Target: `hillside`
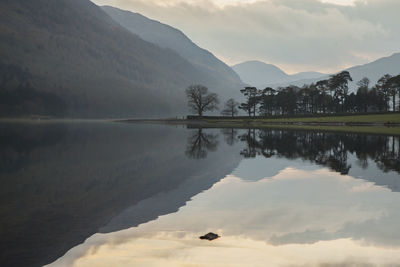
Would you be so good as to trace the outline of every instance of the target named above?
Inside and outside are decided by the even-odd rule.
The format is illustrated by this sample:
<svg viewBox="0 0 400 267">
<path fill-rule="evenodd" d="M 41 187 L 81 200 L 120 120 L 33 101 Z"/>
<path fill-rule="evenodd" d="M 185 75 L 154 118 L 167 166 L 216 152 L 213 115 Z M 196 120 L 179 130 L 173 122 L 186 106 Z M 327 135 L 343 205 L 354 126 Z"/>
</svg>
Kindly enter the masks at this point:
<svg viewBox="0 0 400 267">
<path fill-rule="evenodd" d="M 167 116 L 185 114 L 187 110 L 184 90 L 189 84 L 202 83 L 209 86 L 217 83 L 216 78 L 195 66 L 172 50 L 163 48 L 145 41 L 138 36 L 131 33 L 114 21 L 97 6 L 87 0 L 61 0 L 57 1 L 41 0 L 34 1 L 14 0 L 0 1 L 0 66 L 3 70 L 0 76 L 1 95 L 0 108 L 0 116 L 35 114 L 42 114 L 73 117 L 118 117 L 131 116 L 138 117 Z"/>
<path fill-rule="evenodd" d="M 269 85 L 284 83 L 288 83 L 300 80 L 314 79 L 325 75 L 323 73 L 315 72 L 303 72 L 291 75 L 286 73 L 275 65 L 269 64 L 259 61 L 247 61 L 233 66 L 234 71 L 239 75 L 243 82 L 256 87 L 263 88 Z"/>
<path fill-rule="evenodd" d="M 214 79 L 209 82 L 210 89 L 219 94 L 222 98 L 226 98 L 232 94 L 236 96 L 240 95 L 239 90 L 243 85 L 239 77 L 234 70 L 214 56 L 213 54 L 206 50 L 201 48 L 191 41 L 184 33 L 177 29 L 139 14 L 109 6 L 103 6 L 102 9 L 114 20 L 131 32 L 138 35 L 144 40 L 152 43 L 164 48 L 173 50 L 192 64 L 197 68 Z"/>
<path fill-rule="evenodd" d="M 292 85 L 301 86 L 305 84 L 310 84 L 329 77 L 329 74 L 324 74 L 317 72 L 304 72 L 292 75 L 288 75 L 278 68 L 273 65 L 266 64 L 261 62 L 250 61 L 233 66 L 233 68 L 240 76 L 244 82 L 262 88 L 268 86 L 275 87 Z M 365 77 L 369 77 L 372 86 L 385 74 L 396 75 L 400 74 L 400 53 L 396 53 L 388 57 L 384 57 L 370 63 L 353 67 L 346 69 L 351 75 L 354 81 L 349 83 L 350 91 L 356 91 L 358 81 Z"/>
<path fill-rule="evenodd" d="M 350 84 L 351 88 L 356 89 L 356 83 L 364 77 L 368 77 L 371 81 L 372 85 L 376 83 L 382 76 L 386 74 L 395 75 L 400 75 L 400 53 L 396 53 L 388 57 L 384 57 L 370 63 L 353 67 L 347 69 L 350 73 L 353 79 L 353 83 Z"/>
</svg>

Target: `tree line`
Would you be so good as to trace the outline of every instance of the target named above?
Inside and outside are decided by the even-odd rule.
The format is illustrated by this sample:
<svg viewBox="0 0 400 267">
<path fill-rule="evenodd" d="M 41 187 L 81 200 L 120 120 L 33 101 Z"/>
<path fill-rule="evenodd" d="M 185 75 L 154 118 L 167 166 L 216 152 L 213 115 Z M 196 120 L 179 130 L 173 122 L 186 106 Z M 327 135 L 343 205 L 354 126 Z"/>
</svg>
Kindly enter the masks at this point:
<svg viewBox="0 0 400 267">
<path fill-rule="evenodd" d="M 222 115 L 232 117 L 237 115 L 241 109 L 250 116 L 263 116 L 284 115 L 338 113 L 351 112 L 351 113 L 374 112 L 400 111 L 400 75 L 394 76 L 387 74 L 381 77 L 375 85 L 371 86 L 370 80 L 366 77 L 357 82 L 358 87 L 356 92 L 349 93 L 349 82 L 353 80 L 348 71 L 343 71 L 337 74 L 332 75 L 327 79 L 301 87 L 291 85 L 285 87 L 257 89 L 256 87 L 246 87 L 240 91 L 245 98 L 245 102 L 239 103 L 232 98 L 225 102 L 224 107 L 221 112 Z M 206 111 L 210 111 L 218 109 L 219 100 L 217 95 L 213 93 L 208 93 L 208 88 L 201 85 L 194 85 L 185 90 L 189 101 L 188 103 L 191 110 L 200 116 Z"/>
</svg>

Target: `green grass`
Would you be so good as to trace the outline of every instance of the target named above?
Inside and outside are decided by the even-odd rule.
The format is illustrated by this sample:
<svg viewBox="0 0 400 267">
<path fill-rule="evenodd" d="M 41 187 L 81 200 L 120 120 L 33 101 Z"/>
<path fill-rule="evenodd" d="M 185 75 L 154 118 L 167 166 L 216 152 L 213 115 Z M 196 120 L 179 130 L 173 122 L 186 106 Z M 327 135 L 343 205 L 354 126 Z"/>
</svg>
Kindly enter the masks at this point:
<svg viewBox="0 0 400 267">
<path fill-rule="evenodd" d="M 293 118 L 282 118 L 270 119 L 257 118 L 217 119 L 213 119 L 209 117 L 201 123 L 203 127 L 217 127 L 254 128 L 267 128 L 282 129 L 305 130 L 330 131 L 335 132 L 348 132 L 373 134 L 396 135 L 400 135 L 400 113 L 393 114 L 373 114 L 361 115 L 339 116 L 315 117 Z M 394 125 L 389 127 L 383 124 L 389 124 Z"/>
<path fill-rule="evenodd" d="M 373 114 L 361 115 L 339 116 L 313 117 L 295 118 L 267 118 L 269 119 L 261 118 L 251 118 L 245 119 L 241 118 L 237 119 L 217 119 L 207 118 L 206 121 L 211 122 L 217 122 L 215 121 L 224 122 L 237 122 L 250 123 L 248 122 L 257 123 L 349 123 L 360 124 L 364 123 L 375 124 L 400 124 L 400 113 L 393 114 Z"/>
</svg>

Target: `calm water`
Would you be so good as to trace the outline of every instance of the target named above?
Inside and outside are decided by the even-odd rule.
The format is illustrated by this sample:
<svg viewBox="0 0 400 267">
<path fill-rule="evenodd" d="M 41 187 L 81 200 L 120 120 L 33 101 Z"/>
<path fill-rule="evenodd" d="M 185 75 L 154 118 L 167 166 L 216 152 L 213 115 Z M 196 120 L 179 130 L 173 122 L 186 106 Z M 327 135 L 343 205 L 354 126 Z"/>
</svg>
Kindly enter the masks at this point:
<svg viewBox="0 0 400 267">
<path fill-rule="evenodd" d="M 141 125 L 99 122 L 44 122 L 40 123 L 0 123 L 0 156 L 0 266 L 282 266 L 400 266 L 400 144 L 398 136 L 385 136 L 262 129 L 192 129 L 160 125 Z M 209 232 L 218 233 L 221 237 L 212 241 L 200 240 L 199 236 Z"/>
</svg>

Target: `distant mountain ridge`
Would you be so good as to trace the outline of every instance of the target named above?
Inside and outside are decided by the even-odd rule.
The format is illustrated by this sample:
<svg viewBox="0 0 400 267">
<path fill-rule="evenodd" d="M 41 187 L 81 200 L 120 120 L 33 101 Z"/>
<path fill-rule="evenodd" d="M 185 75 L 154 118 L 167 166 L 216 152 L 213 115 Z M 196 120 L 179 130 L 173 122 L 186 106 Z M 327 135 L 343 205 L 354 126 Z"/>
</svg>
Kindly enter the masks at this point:
<svg viewBox="0 0 400 267">
<path fill-rule="evenodd" d="M 288 83 L 300 80 L 312 79 L 321 77 L 325 75 L 325 74 L 317 72 L 303 72 L 291 75 L 286 73 L 278 67 L 274 65 L 265 63 L 260 61 L 247 61 L 242 63 L 234 65 L 232 67 L 244 82 L 247 84 L 258 87 L 264 87 L 268 85 L 280 83 Z"/>
<path fill-rule="evenodd" d="M 330 74 L 325 74 L 317 72 L 304 72 L 292 75 L 288 75 L 281 70 L 276 66 L 260 62 L 253 64 L 254 61 L 249 61 L 233 66 L 233 68 L 239 75 L 245 83 L 261 88 L 269 86 L 274 87 L 286 86 L 290 85 L 301 86 L 308 84 L 314 83 L 320 80 L 329 78 Z M 349 85 L 350 91 L 356 91 L 358 81 L 365 77 L 369 77 L 372 86 L 385 74 L 396 75 L 400 74 L 400 53 L 395 53 L 390 56 L 381 58 L 369 63 L 352 67 L 344 70 L 348 70 L 353 80 Z M 254 69 L 254 74 L 248 72 Z"/>
<path fill-rule="evenodd" d="M 353 79 L 353 83 L 350 83 L 350 88 L 355 89 L 356 87 L 356 83 L 362 79 L 362 78 L 367 77 L 370 79 L 372 85 L 376 84 L 376 83 L 382 76 L 386 74 L 395 75 L 400 75 L 400 53 L 395 53 L 390 56 L 381 58 L 369 63 L 362 65 L 356 66 L 346 69 L 351 75 Z"/>
</svg>

